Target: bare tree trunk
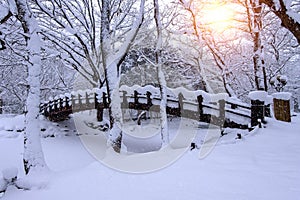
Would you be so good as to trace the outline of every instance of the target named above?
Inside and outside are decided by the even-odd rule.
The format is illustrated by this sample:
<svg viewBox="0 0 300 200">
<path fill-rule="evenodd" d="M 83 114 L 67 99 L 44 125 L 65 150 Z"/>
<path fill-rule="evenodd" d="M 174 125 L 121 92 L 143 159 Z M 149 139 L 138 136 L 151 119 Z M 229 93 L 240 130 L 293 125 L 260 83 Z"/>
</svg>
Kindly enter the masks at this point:
<svg viewBox="0 0 300 200">
<path fill-rule="evenodd" d="M 16 7 L 17 11 L 17 19 L 21 22 L 24 31 L 24 35 L 27 45 L 28 54 L 29 60 L 27 63 L 28 68 L 28 95 L 26 103 L 27 110 L 25 116 L 25 123 L 24 146 L 24 159 L 23 157 L 25 173 L 27 174 L 31 172 L 39 171 L 47 169 L 47 167 L 42 150 L 40 138 L 39 117 L 40 91 L 40 81 L 41 65 L 40 50 L 41 48 L 40 43 L 40 39 L 38 35 L 38 30 L 39 28 L 36 20 L 32 14 L 29 6 L 25 0 L 15 0 Z"/>
</svg>

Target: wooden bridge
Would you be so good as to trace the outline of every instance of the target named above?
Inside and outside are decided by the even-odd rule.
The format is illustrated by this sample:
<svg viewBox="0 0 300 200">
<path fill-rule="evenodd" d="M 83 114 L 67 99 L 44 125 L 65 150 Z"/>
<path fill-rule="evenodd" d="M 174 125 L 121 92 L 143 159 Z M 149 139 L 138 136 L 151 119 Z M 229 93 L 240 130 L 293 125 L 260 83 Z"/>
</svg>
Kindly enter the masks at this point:
<svg viewBox="0 0 300 200">
<path fill-rule="evenodd" d="M 264 102 L 258 101 L 251 101 L 251 105 L 240 102 L 229 98 L 224 94 L 209 94 L 203 91 L 189 91 L 183 88 L 179 88 L 175 89 L 167 89 L 167 102 L 166 113 L 169 115 L 188 118 L 216 125 L 222 127 L 226 127 L 244 129 L 248 129 L 259 124 L 264 120 L 265 109 Z M 61 121 L 66 119 L 72 113 L 95 109 L 97 110 L 97 117 L 98 121 L 103 121 L 103 111 L 108 108 L 109 105 L 105 87 L 101 89 L 97 89 L 73 92 L 68 94 L 58 96 L 45 102 L 40 105 L 40 112 L 50 120 L 53 121 Z M 131 109 L 139 111 L 144 111 L 159 112 L 161 99 L 160 94 L 158 89 L 151 86 L 140 87 L 138 86 L 131 87 L 123 86 L 119 89 L 121 100 L 121 110 Z"/>
</svg>

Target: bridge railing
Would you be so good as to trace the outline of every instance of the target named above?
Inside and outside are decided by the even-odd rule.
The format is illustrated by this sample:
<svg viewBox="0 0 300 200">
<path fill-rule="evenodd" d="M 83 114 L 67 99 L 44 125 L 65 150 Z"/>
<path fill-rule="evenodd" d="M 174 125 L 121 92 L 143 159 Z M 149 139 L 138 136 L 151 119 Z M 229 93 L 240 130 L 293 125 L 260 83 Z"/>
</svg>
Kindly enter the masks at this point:
<svg viewBox="0 0 300 200">
<path fill-rule="evenodd" d="M 251 120 L 251 106 L 249 105 L 230 102 L 223 99 L 218 100 L 214 102 L 205 102 L 203 95 L 199 95 L 192 99 L 186 99 L 182 93 L 179 93 L 176 98 L 167 96 L 167 109 L 166 107 L 167 114 L 175 115 L 176 116 L 185 117 L 213 124 L 220 125 L 220 127 L 223 123 L 225 127 L 233 127 L 246 129 Z M 156 97 L 152 97 L 152 95 L 148 90 L 146 94 L 140 93 L 135 90 L 132 95 L 128 95 L 127 91 L 123 91 L 123 102 L 128 102 L 126 106 L 121 108 L 127 108 L 141 110 L 149 110 L 159 112 L 160 98 Z M 229 116 L 235 115 L 238 120 L 232 120 Z"/>
<path fill-rule="evenodd" d="M 228 127 L 246 129 L 250 126 L 256 126 L 262 119 L 255 119 L 259 116 L 253 114 L 253 112 L 257 112 L 257 109 L 262 109 L 262 105 L 250 105 L 240 102 L 230 100 L 225 96 L 218 97 L 214 99 L 208 94 L 202 91 L 193 92 L 187 91 L 180 89 L 167 92 L 167 105 L 166 110 L 167 114 L 176 116 L 189 118 L 217 125 L 224 127 Z M 40 112 L 51 120 L 56 121 L 65 120 L 71 113 L 94 109 L 97 109 L 97 117 L 98 121 L 103 121 L 103 111 L 108 108 L 109 104 L 105 89 L 94 89 L 92 90 L 80 91 L 58 96 L 40 105 Z M 123 109 L 145 110 L 155 112 L 159 112 L 161 99 L 157 88 L 150 87 L 144 88 L 140 87 L 134 89 L 120 88 L 121 108 Z"/>
</svg>

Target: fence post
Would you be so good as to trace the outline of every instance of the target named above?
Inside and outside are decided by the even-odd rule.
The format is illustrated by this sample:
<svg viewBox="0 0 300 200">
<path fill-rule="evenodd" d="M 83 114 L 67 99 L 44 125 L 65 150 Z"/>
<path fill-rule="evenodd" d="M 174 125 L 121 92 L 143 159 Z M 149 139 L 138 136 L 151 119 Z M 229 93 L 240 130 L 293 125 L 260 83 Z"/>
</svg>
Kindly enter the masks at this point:
<svg viewBox="0 0 300 200">
<path fill-rule="evenodd" d="M 203 117 L 203 99 L 202 95 L 198 95 L 200 96 L 197 96 L 198 106 L 199 120 L 200 121 L 202 121 Z"/>
<path fill-rule="evenodd" d="M 219 122 L 221 127 L 225 126 L 224 125 L 225 119 L 225 106 L 226 102 L 225 99 L 222 99 L 218 101 L 219 105 Z"/>
<path fill-rule="evenodd" d="M 255 126 L 259 124 L 259 120 L 261 120 L 262 123 L 264 121 L 265 111 L 264 101 L 256 100 L 251 100 L 251 126 Z"/>
</svg>

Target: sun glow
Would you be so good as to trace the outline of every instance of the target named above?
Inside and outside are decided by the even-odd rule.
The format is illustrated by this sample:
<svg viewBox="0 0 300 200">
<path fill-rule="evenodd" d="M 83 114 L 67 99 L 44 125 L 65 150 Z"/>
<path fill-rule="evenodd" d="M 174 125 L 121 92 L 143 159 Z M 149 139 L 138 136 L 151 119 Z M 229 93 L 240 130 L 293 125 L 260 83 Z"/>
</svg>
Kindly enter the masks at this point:
<svg viewBox="0 0 300 200">
<path fill-rule="evenodd" d="M 219 33 L 223 32 L 229 28 L 233 26 L 234 21 L 233 20 L 235 13 L 234 9 L 229 5 L 227 4 L 213 3 L 204 7 L 203 8 L 201 12 L 201 21 L 205 29 L 210 29 L 208 30 L 219 32 Z"/>
</svg>

